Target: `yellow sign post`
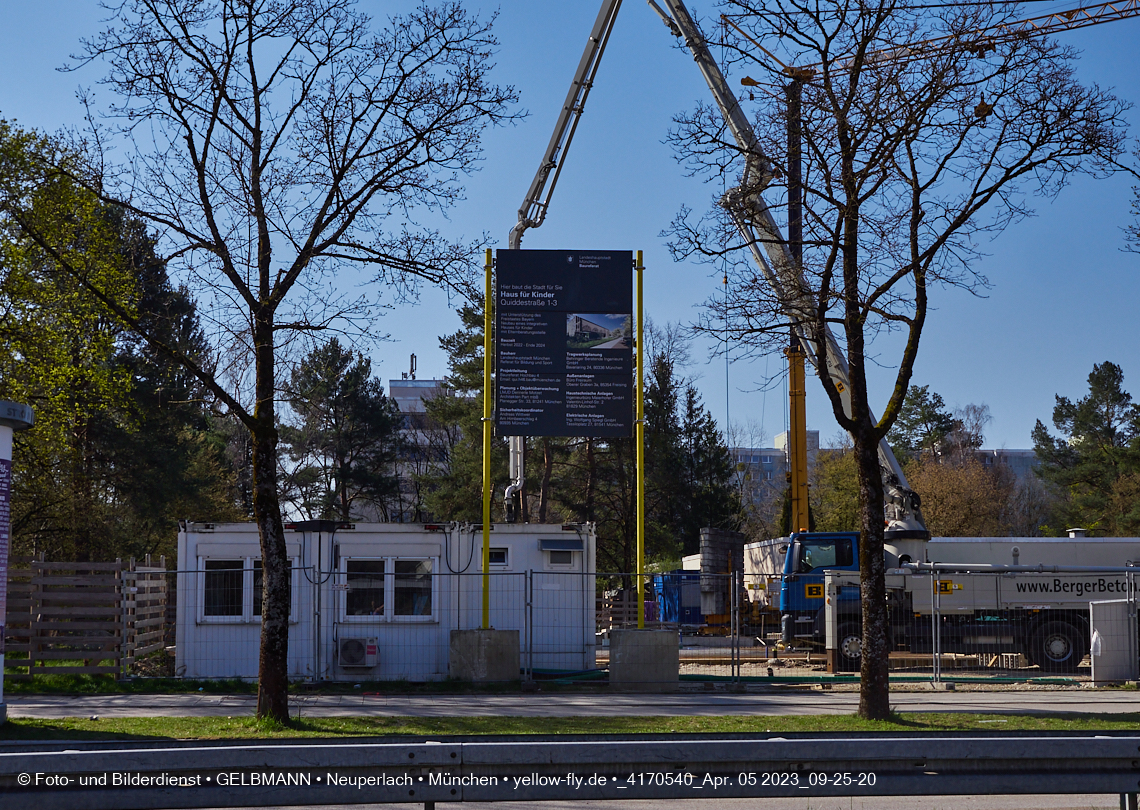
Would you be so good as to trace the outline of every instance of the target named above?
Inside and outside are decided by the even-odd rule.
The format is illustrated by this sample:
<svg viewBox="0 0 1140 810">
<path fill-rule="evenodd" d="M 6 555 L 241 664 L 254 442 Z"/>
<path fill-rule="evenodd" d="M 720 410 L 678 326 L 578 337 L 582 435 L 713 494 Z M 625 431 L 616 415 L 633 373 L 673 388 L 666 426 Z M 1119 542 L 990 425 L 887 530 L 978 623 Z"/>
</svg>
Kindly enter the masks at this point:
<svg viewBox="0 0 1140 810">
<path fill-rule="evenodd" d="M 645 502 L 644 479 L 644 403 L 643 394 L 644 384 L 643 311 L 643 252 L 639 250 L 636 254 L 636 325 L 637 329 L 636 344 L 636 410 L 635 433 L 636 455 L 636 567 L 638 610 L 638 629 L 644 629 L 645 617 L 644 597 L 645 593 L 644 568 L 645 539 L 644 534 Z"/>
<path fill-rule="evenodd" d="M 491 414 L 492 310 L 492 272 L 493 262 L 491 249 L 485 249 L 485 315 L 483 401 L 482 435 L 483 443 L 483 455 L 482 476 L 483 480 L 482 505 L 482 629 L 490 629 L 489 614 L 489 550 L 491 522 Z"/>
<path fill-rule="evenodd" d="M 791 532 L 809 531 L 809 518 L 808 481 L 807 458 L 805 354 L 797 337 L 793 333 L 790 346 L 786 351 L 789 365 L 789 420 L 788 443 L 790 468 L 789 473 Z"/>
</svg>

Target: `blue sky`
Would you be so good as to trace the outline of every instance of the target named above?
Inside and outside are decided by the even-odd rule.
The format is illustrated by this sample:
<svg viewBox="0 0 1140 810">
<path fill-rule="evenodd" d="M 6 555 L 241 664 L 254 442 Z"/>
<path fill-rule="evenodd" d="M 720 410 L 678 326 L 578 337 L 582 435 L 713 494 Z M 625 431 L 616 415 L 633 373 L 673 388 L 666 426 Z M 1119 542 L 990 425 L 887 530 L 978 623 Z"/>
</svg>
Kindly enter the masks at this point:
<svg viewBox="0 0 1140 810">
<path fill-rule="evenodd" d="M 942 394 L 949 406 L 988 403 L 994 418 L 987 432 L 987 447 L 1028 448 L 1034 419 L 1049 422 L 1056 393 L 1079 398 L 1093 364 L 1109 359 L 1123 367 L 1126 385 L 1140 400 L 1140 318 L 1140 255 L 1122 252 L 1122 227 L 1128 223 L 1132 183 L 1120 177 L 1102 181 L 1079 179 L 1054 202 L 1040 201 L 1037 217 L 1012 227 L 991 244 L 980 269 L 994 284 L 983 299 L 950 289 L 935 291 L 914 380 Z M 651 10 L 640 0 L 625 1 L 544 227 L 527 233 L 523 248 L 644 249 L 647 269 L 645 312 L 658 323 L 694 320 L 701 302 L 721 288 L 703 267 L 672 263 L 660 234 L 682 204 L 703 211 L 715 189 L 685 176 L 663 142 L 673 116 L 708 95 L 698 72 Z M 515 85 L 530 116 L 520 124 L 488 134 L 482 170 L 468 182 L 468 200 L 451 212 L 449 228 L 457 234 L 491 233 L 502 248 L 544 148 L 598 9 L 593 0 L 504 0 L 498 5 L 470 0 L 470 8 L 499 9 L 497 81 Z M 101 12 L 92 1 L 43 0 L 34 4 L 6 0 L 0 39 L 0 116 L 48 131 L 80 125 L 83 116 L 74 91 L 102 76 L 98 66 L 68 75 L 56 71 L 83 37 L 96 33 Z M 785 427 L 785 407 L 779 382 L 763 393 L 765 375 L 776 375 L 784 359 L 730 360 L 708 359 L 708 347 L 697 345 L 690 369 L 716 419 L 760 424 L 769 439 Z M 437 337 L 458 327 L 452 305 L 441 293 L 427 293 L 419 305 L 390 312 L 377 326 L 395 338 L 372 352 L 375 371 L 384 378 L 399 377 L 414 351 L 421 380 L 445 373 Z M 1058 35 L 1083 53 L 1077 74 L 1140 103 L 1140 18 Z M 839 432 L 818 382 L 809 385 L 808 423 L 826 441 Z M 361 8 L 379 18 L 411 4 L 363 0 Z M 1078 4 L 1030 4 L 1027 17 Z M 690 2 L 690 10 L 700 19 L 712 13 L 712 2 Z M 885 398 L 893 373 L 885 371 L 874 379 Z M 883 345 L 882 362 L 893 361 L 891 347 Z"/>
</svg>

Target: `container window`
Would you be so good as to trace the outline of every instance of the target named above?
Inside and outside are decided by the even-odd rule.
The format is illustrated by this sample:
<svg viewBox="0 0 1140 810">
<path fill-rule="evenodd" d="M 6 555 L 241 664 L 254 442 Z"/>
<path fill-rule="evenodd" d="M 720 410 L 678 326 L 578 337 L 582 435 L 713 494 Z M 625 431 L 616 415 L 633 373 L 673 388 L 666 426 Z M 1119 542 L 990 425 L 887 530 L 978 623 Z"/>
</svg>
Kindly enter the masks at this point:
<svg viewBox="0 0 1140 810">
<path fill-rule="evenodd" d="M 385 560 L 347 560 L 346 565 L 346 580 L 348 588 L 346 602 L 346 616 L 383 616 L 385 600 L 384 588 L 385 572 Z"/>
<path fill-rule="evenodd" d="M 432 616 L 432 560 L 395 560 L 394 565 L 394 616 Z"/>
<path fill-rule="evenodd" d="M 244 560 L 205 560 L 204 611 L 205 616 L 229 616 L 242 617 L 243 611 L 244 595 L 243 591 L 244 573 Z"/>
</svg>

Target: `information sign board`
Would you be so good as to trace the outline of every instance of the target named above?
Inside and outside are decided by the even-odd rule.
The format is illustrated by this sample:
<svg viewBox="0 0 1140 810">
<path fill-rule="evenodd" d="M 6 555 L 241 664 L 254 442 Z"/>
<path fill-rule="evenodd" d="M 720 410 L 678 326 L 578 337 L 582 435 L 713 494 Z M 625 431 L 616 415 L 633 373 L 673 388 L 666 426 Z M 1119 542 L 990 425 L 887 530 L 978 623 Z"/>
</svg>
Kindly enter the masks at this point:
<svg viewBox="0 0 1140 810">
<path fill-rule="evenodd" d="M 495 326 L 496 390 L 495 424 L 499 435 L 625 437 L 633 434 L 633 309 L 631 275 L 632 251 L 498 250 L 496 258 Z"/>
</svg>

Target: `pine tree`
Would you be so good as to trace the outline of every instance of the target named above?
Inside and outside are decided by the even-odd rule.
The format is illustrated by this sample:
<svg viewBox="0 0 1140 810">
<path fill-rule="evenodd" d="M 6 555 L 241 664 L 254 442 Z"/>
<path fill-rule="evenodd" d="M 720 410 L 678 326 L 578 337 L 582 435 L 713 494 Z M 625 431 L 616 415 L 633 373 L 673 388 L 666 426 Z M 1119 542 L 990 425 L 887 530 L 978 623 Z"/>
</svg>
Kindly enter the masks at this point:
<svg viewBox="0 0 1140 810">
<path fill-rule="evenodd" d="M 458 312 L 462 327 L 454 333 L 440 338 L 441 348 L 448 354 L 448 373 L 445 380 L 451 394 L 436 397 L 425 402 L 428 423 L 423 439 L 431 444 L 426 450 L 436 461 L 436 468 L 420 477 L 424 492 L 423 499 L 427 512 L 439 520 L 482 522 L 482 438 L 484 317 L 482 303 L 463 305 Z M 492 442 L 492 493 L 499 493 L 508 484 L 506 439 L 495 435 Z M 492 498 L 492 520 L 503 520 L 502 507 Z"/>
<path fill-rule="evenodd" d="M 311 518 L 350 520 L 367 517 L 390 520 L 399 489 L 395 465 L 404 445 L 400 431 L 404 421 L 394 401 L 385 395 L 381 381 L 371 376 L 371 361 L 344 348 L 335 337 L 306 356 L 292 374 L 288 398 L 297 422 L 281 425 L 282 448 L 295 464 L 286 472 L 287 492 L 294 505 Z"/>
<path fill-rule="evenodd" d="M 954 417 L 946 408 L 942 397 L 937 393 L 931 393 L 928 386 L 911 385 L 900 408 L 898 416 L 887 436 L 888 442 L 901 464 L 925 452 L 937 450 L 942 443 L 955 429 L 957 423 Z"/>
<path fill-rule="evenodd" d="M 1095 365 L 1088 378 L 1089 393 L 1076 403 L 1058 394 L 1053 414 L 1053 425 L 1062 435 L 1054 438 L 1039 419 L 1032 433 L 1036 453 L 1040 463 L 1037 474 L 1060 490 L 1060 497 L 1053 511 L 1050 529 L 1055 535 L 1070 527 L 1083 527 L 1099 535 L 1118 536 L 1140 531 L 1140 499 L 1137 495 L 1140 478 L 1140 407 L 1132 402 L 1132 397 L 1123 387 L 1123 370 L 1110 361 Z"/>
</svg>

